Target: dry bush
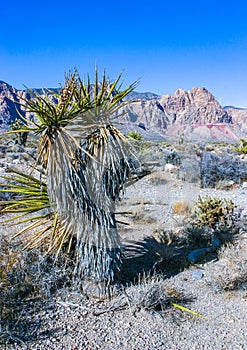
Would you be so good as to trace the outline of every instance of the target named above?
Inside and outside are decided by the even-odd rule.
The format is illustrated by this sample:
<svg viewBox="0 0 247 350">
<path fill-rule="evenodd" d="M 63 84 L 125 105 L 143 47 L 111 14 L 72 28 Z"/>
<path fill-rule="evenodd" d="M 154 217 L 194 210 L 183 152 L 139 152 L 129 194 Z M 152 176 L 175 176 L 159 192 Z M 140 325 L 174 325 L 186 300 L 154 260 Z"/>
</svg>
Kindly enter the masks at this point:
<svg viewBox="0 0 247 350">
<path fill-rule="evenodd" d="M 156 223 L 157 220 L 151 216 L 146 213 L 145 214 L 145 210 L 144 212 L 136 212 L 133 218 L 133 221 L 136 223 L 147 224 L 151 224 Z"/>
<path fill-rule="evenodd" d="M 174 203 L 172 209 L 173 213 L 177 215 L 189 215 L 191 212 L 192 208 L 192 204 L 187 201 L 183 200 L 175 202 Z"/>
<path fill-rule="evenodd" d="M 148 311 L 153 310 L 162 310 L 162 307 L 167 303 L 167 299 L 164 288 L 162 284 L 162 278 L 158 276 L 151 277 L 149 276 L 144 276 L 142 279 L 140 275 L 138 281 L 136 285 L 132 285 L 127 288 L 124 293 L 128 304 L 128 307 L 133 310 L 133 312 L 139 311 L 142 309 Z"/>
<path fill-rule="evenodd" d="M 235 290 L 241 288 L 247 288 L 247 233 L 242 233 L 239 237 L 233 244 L 229 244 L 222 247 L 219 253 L 219 261 L 220 271 L 216 276 L 214 281 L 218 288 L 225 291 L 230 290 Z"/>
<path fill-rule="evenodd" d="M 124 289 L 118 298 L 114 300 L 115 307 L 110 309 L 128 309 L 134 314 L 137 312 L 144 311 L 152 313 L 158 312 L 161 317 L 164 311 L 172 307 L 180 309 L 181 307 L 185 311 L 190 312 L 194 312 L 181 305 L 184 305 L 192 301 L 192 297 L 185 297 L 183 293 L 175 289 L 170 287 L 162 277 L 156 274 L 152 276 L 143 274 L 143 276 L 139 275 L 136 283 L 130 285 Z"/>
<path fill-rule="evenodd" d="M 154 186 L 164 185 L 167 184 L 167 180 L 168 176 L 164 171 L 156 171 L 158 172 L 153 172 L 153 173 L 149 175 L 148 179 L 148 183 L 149 183 Z"/>
<path fill-rule="evenodd" d="M 222 180 L 218 181 L 218 182 L 215 187 L 218 190 L 232 190 L 235 186 L 236 188 L 236 183 L 234 181 L 230 180 L 229 181 L 227 180 Z"/>
<path fill-rule="evenodd" d="M 14 243 L 4 236 L 1 240 L 0 279 L 0 343 L 5 341 L 5 338 L 11 337 L 11 333 L 16 333 L 19 326 L 19 321 L 20 315 L 24 312 L 29 301 L 32 300 L 35 306 L 36 301 L 44 300 L 48 300 L 58 289 L 71 284 L 72 266 L 65 268 L 65 259 L 60 258 L 55 264 L 52 257 L 44 257 L 40 250 L 28 251 L 22 251 L 19 243 Z M 71 269 L 71 275 L 67 272 Z M 69 262 L 68 260 L 67 267 Z"/>
<path fill-rule="evenodd" d="M 201 179 L 201 174 L 200 163 L 198 158 L 194 153 L 193 155 L 185 154 L 182 159 L 180 168 L 179 169 L 178 174 L 178 178 L 184 181 L 186 181 L 190 183 L 199 183 Z"/>
<path fill-rule="evenodd" d="M 183 228 L 169 229 L 164 229 L 160 227 L 157 227 L 153 232 L 152 237 L 154 237 L 156 241 L 162 244 L 167 244 L 168 246 L 173 243 L 183 240 L 184 236 L 184 230 Z"/>
<path fill-rule="evenodd" d="M 232 154 L 229 152 L 221 154 L 217 154 L 216 152 L 204 151 L 202 155 L 201 164 L 201 187 L 215 187 L 218 182 L 224 180 L 229 181 L 233 181 L 238 184 L 246 178 L 247 168 L 247 163 L 233 153 Z"/>
</svg>

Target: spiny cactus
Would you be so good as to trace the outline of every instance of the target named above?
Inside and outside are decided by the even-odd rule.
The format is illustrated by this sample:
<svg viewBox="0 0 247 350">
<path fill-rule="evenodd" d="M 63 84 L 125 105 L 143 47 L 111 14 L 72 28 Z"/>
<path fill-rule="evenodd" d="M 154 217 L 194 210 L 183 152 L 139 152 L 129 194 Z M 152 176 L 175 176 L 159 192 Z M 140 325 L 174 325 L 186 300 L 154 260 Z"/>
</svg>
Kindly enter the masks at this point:
<svg viewBox="0 0 247 350">
<path fill-rule="evenodd" d="M 195 218 L 192 222 L 193 225 L 201 228 L 206 226 L 214 230 L 226 231 L 228 229 L 235 226 L 237 213 L 236 215 L 235 210 L 237 206 L 233 202 L 232 200 L 217 198 L 219 197 L 213 197 L 207 196 L 203 197 L 199 196 L 198 201 L 194 210 L 194 214 Z"/>
</svg>

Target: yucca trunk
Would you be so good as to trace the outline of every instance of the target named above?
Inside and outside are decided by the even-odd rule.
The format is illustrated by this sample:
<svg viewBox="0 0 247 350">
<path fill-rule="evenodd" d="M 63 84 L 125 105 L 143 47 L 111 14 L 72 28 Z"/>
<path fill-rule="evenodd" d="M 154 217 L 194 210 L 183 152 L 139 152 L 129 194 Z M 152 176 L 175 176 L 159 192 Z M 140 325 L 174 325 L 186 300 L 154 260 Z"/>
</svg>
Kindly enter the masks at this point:
<svg viewBox="0 0 247 350">
<path fill-rule="evenodd" d="M 79 143 L 75 137 L 64 129 L 58 130 L 50 148 L 47 165 L 47 189 L 51 205 L 63 224 L 65 230 L 71 241 L 75 237 L 76 245 L 76 273 L 83 277 L 94 278 L 98 281 L 111 281 L 114 276 L 114 271 L 120 268 L 122 250 L 120 237 L 117 231 L 115 216 L 115 207 L 125 183 L 130 173 L 129 159 L 130 155 L 129 145 L 121 133 L 112 125 L 107 125 L 96 130 L 88 137 Z"/>
</svg>

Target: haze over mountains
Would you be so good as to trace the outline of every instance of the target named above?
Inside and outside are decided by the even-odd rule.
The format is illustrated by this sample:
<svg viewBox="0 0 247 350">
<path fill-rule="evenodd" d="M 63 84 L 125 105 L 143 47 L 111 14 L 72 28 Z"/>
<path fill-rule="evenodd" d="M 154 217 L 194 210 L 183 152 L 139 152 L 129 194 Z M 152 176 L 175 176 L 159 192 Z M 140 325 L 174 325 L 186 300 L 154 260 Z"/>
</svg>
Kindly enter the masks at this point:
<svg viewBox="0 0 247 350">
<path fill-rule="evenodd" d="M 183 89 L 179 89 L 173 94 L 167 94 L 160 96 L 150 92 L 144 93 L 132 92 L 127 99 L 135 102 L 124 107 L 125 117 L 121 119 L 123 130 L 135 130 L 141 133 L 147 138 L 172 137 L 176 138 L 181 136 L 186 139 L 205 139 L 210 140 L 235 142 L 241 137 L 246 137 L 247 133 L 247 110 L 229 106 L 224 108 L 219 103 L 207 89 L 203 88 L 194 88 L 189 91 Z M 29 94 L 24 90 L 18 90 L 4 82 L 0 81 L 0 127 L 2 131 L 7 130 L 10 123 L 14 120 L 19 117 L 17 110 L 28 119 L 31 116 L 23 110 L 18 103 L 22 102 L 22 98 L 30 98 Z M 42 89 L 36 89 L 36 92 L 42 93 Z"/>
</svg>

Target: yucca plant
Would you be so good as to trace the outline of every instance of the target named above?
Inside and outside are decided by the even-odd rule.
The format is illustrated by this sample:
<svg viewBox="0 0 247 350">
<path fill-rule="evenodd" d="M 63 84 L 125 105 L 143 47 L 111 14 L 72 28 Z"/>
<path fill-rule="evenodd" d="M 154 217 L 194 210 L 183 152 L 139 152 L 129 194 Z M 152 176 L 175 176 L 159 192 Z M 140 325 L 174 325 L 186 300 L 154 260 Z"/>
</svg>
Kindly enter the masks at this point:
<svg viewBox="0 0 247 350">
<path fill-rule="evenodd" d="M 65 85 L 58 94 L 51 93 L 41 96 L 29 90 L 32 98 L 23 102 L 27 111 L 35 113 L 36 118 L 26 130 L 40 134 L 37 162 L 45 172 L 45 185 L 40 183 L 41 194 L 46 189 L 49 211 L 49 215 L 36 220 L 36 227 L 33 223 L 19 233 L 25 233 L 38 227 L 36 234 L 32 235 L 28 245 L 32 247 L 48 242 L 48 252 L 59 254 L 65 245 L 69 252 L 73 247 L 76 259 L 76 272 L 80 277 L 88 276 L 100 281 L 110 282 L 114 276 L 114 270 L 119 267 L 121 256 L 121 245 L 119 236 L 116 228 L 115 207 L 125 183 L 131 172 L 131 163 L 132 153 L 130 145 L 125 137 L 113 124 L 115 114 L 123 105 L 122 99 L 135 88 L 136 82 L 122 91 L 120 83 L 121 74 L 114 82 L 110 82 L 105 73 L 100 83 L 97 71 L 92 85 L 89 77 L 85 83 L 76 71 L 66 77 Z M 20 205 L 22 197 L 9 202 L 5 211 L 21 208 L 30 215 L 30 205 Z M 28 194 L 26 187 L 22 194 L 25 198 Z M 30 183 L 30 188 L 34 185 Z"/>
<path fill-rule="evenodd" d="M 54 246 L 54 238 L 52 233 L 57 230 L 56 223 L 56 216 L 51 207 L 47 191 L 47 185 L 45 180 L 42 176 L 43 170 L 36 171 L 36 174 L 28 174 L 16 169 L 9 169 L 8 171 L 9 175 L 3 176 L 1 177 L 8 181 L 4 184 L 0 184 L 1 192 L 4 193 L 10 194 L 12 198 L 1 202 L 2 207 L 1 212 L 3 214 L 11 214 L 10 218 L 5 220 L 4 223 L 19 224 L 26 224 L 28 225 L 16 233 L 15 237 L 21 236 L 26 248 L 39 248 L 44 245 L 44 243 Z"/>
</svg>

